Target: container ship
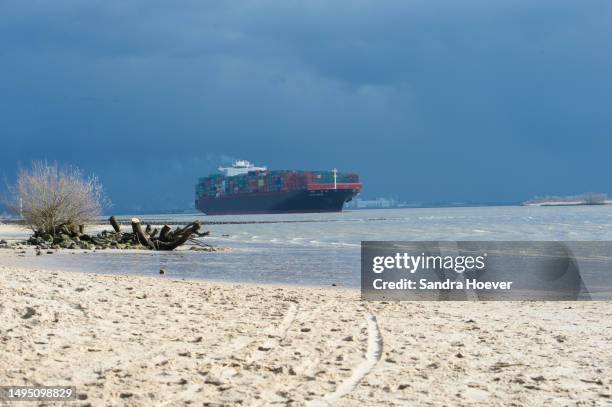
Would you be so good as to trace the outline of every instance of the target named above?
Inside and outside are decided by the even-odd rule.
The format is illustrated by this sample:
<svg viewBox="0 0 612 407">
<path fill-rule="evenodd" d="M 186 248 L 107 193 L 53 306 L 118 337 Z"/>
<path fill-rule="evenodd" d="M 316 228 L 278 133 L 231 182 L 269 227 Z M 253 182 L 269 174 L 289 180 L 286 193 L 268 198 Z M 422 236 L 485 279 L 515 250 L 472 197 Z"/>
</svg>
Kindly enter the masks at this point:
<svg viewBox="0 0 612 407">
<path fill-rule="evenodd" d="M 342 173 L 335 170 L 323 171 L 270 170 L 266 167 L 258 167 L 245 160 L 238 160 L 230 167 L 218 167 L 220 173 L 200 178 L 196 186 L 196 208 L 209 215 L 249 214 L 299 213 L 322 212 L 337 212 L 342 211 L 344 203 L 348 202 L 360 192 L 362 186 L 356 173 Z"/>
</svg>

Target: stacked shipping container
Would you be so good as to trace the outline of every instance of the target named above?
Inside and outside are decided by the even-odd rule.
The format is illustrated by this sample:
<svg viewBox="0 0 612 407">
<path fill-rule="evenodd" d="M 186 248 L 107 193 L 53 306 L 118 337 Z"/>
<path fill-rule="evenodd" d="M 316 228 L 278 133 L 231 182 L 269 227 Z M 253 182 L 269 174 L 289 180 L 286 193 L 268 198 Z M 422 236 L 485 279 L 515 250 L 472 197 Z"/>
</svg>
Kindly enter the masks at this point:
<svg viewBox="0 0 612 407">
<path fill-rule="evenodd" d="M 265 171 L 251 171 L 246 174 L 242 174 L 229 177 L 219 174 L 200 178 L 196 187 L 196 197 L 215 197 L 234 194 L 264 192 L 279 192 L 306 189 L 312 190 L 323 189 L 329 189 L 335 187 L 353 187 L 359 183 L 359 176 L 354 173 L 344 173 L 336 172 L 334 185 L 334 171 L 290 171 L 286 170 L 274 171 L 267 170 Z"/>
</svg>

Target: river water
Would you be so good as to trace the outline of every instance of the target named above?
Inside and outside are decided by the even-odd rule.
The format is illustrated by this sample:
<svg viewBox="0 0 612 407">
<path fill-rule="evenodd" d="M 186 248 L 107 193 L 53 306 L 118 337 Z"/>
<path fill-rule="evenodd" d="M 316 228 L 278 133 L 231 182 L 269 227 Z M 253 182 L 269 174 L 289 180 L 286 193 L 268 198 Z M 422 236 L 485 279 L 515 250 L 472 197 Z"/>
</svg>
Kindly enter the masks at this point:
<svg viewBox="0 0 612 407">
<path fill-rule="evenodd" d="M 361 210 L 322 214 L 227 216 L 208 216 L 193 214 L 145 216 L 142 221 L 154 223 L 180 223 L 198 219 L 206 223 L 204 229 L 211 231 L 211 236 L 202 240 L 216 246 L 229 247 L 232 251 L 215 253 L 182 251 L 170 252 L 99 252 L 83 254 L 60 253 L 52 255 L 28 256 L 15 260 L 28 266 L 105 273 L 135 274 L 159 276 L 159 269 L 167 270 L 164 277 L 215 280 L 221 281 L 329 286 L 360 287 L 360 242 L 364 240 L 535 240 L 612 240 L 612 206 L 542 207 L 510 207 L 435 208 L 415 208 L 380 210 Z"/>
</svg>

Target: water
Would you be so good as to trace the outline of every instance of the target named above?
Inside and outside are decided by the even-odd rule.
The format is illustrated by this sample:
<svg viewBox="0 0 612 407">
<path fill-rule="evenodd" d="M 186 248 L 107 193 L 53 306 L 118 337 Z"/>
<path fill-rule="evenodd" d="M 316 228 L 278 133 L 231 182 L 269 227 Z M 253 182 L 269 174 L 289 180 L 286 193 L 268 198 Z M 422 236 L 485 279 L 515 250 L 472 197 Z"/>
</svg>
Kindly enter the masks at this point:
<svg viewBox="0 0 612 407">
<path fill-rule="evenodd" d="M 360 241 L 365 240 L 612 240 L 612 206 L 580 206 L 576 207 L 489 207 L 467 208 L 414 208 L 383 210 L 365 210 L 323 214 L 226 216 L 182 215 L 145 216 L 143 221 L 158 222 L 184 222 L 196 219 L 213 223 L 204 227 L 213 234 L 203 240 L 209 244 L 232 248 L 231 252 L 208 253 L 204 252 L 180 252 L 112 253 L 101 251 L 94 254 L 74 254 L 66 253 L 17 259 L 32 266 L 71 270 L 88 270 L 104 273 L 158 275 L 160 268 L 165 269 L 169 277 L 226 281 L 327 286 L 334 284 L 340 286 L 359 287 Z"/>
</svg>

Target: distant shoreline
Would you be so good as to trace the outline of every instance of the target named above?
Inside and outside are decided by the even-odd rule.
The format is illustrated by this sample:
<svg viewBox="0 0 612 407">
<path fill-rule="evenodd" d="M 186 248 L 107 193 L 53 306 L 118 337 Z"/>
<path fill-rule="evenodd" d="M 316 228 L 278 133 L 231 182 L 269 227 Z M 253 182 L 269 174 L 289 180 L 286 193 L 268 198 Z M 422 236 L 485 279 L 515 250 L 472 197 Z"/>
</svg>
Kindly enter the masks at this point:
<svg viewBox="0 0 612 407">
<path fill-rule="evenodd" d="M 584 194 L 568 196 L 544 196 L 535 198 L 524 202 L 523 206 L 598 206 L 611 204 L 612 202 L 605 193 L 584 193 Z"/>
<path fill-rule="evenodd" d="M 612 200 L 608 200 L 600 203 L 592 203 L 581 201 L 556 201 L 534 202 L 527 202 L 522 205 L 525 206 L 603 206 L 612 204 Z"/>
</svg>

